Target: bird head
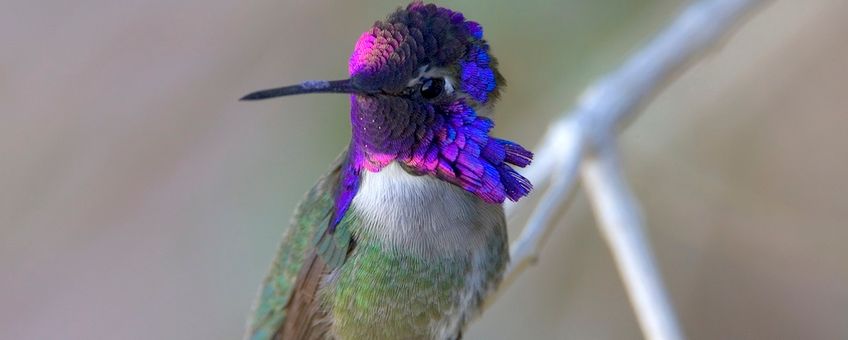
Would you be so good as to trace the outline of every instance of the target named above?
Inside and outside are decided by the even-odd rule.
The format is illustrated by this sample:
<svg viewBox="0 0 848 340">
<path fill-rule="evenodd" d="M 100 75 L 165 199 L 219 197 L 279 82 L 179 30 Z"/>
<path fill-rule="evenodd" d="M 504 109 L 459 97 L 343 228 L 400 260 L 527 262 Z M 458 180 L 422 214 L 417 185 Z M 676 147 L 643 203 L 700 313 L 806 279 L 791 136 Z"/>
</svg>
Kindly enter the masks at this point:
<svg viewBox="0 0 848 340">
<path fill-rule="evenodd" d="M 506 199 L 516 200 L 528 194 L 532 187 L 528 180 L 517 173 L 511 166 L 525 167 L 532 160 L 532 153 L 515 143 L 489 136 L 495 122 L 487 117 L 505 84 L 488 44 L 483 38 L 483 29 L 478 23 L 466 19 L 460 12 L 416 1 L 389 15 L 386 20 L 377 22 L 359 37 L 348 63 L 349 79 L 333 81 L 310 81 L 295 85 L 252 93 L 242 99 L 254 100 L 295 94 L 329 92 L 350 94 L 352 137 L 346 170 L 343 174 L 343 182 L 336 213 L 343 212 L 356 191 L 362 171 L 378 172 L 392 162 L 398 162 L 408 171 L 418 175 L 430 175 L 463 188 L 490 203 L 501 203 Z"/>
</svg>

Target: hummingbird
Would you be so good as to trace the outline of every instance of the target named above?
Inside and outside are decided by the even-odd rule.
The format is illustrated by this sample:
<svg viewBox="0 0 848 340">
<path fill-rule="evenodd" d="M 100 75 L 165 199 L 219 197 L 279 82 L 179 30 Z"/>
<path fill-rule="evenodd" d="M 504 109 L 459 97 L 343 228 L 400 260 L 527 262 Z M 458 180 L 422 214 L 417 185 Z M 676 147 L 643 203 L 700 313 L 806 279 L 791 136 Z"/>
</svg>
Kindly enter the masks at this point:
<svg viewBox="0 0 848 340">
<path fill-rule="evenodd" d="M 519 144 L 490 136 L 494 121 L 488 117 L 505 83 L 479 24 L 447 8 L 415 1 L 377 22 L 360 36 L 348 61 L 348 80 L 314 81 L 251 93 L 241 100 L 255 100 L 309 93 L 340 93 L 350 95 L 351 139 L 344 151 L 299 203 L 259 293 L 248 321 L 245 339 L 460 339 L 467 323 L 481 312 L 483 301 L 499 284 L 509 259 L 507 229 L 502 204 L 506 199 L 516 201 L 529 194 L 533 185 L 513 168 L 527 166 L 534 155 Z"/>
</svg>

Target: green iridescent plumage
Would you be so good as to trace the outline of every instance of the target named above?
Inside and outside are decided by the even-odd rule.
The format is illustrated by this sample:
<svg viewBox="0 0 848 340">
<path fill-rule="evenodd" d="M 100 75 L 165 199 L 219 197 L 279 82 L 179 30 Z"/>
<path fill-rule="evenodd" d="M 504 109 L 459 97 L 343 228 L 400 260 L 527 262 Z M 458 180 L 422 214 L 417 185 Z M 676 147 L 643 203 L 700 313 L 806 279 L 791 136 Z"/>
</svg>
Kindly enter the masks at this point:
<svg viewBox="0 0 848 340">
<path fill-rule="evenodd" d="M 276 256 L 266 277 L 254 306 L 253 314 L 250 318 L 248 328 L 248 337 L 255 340 L 268 339 L 272 338 L 284 320 L 285 314 L 285 307 L 288 302 L 296 279 L 310 250 L 314 247 L 314 241 L 319 232 L 323 232 L 333 205 L 332 193 L 338 180 L 338 173 L 341 162 L 346 155 L 345 151 L 334 163 L 329 173 L 322 177 L 300 202 L 293 215 L 290 225 L 286 230 Z"/>
<path fill-rule="evenodd" d="M 432 256 L 423 256 L 420 250 L 386 245 L 378 235 L 374 235 L 365 225 L 378 224 L 355 207 L 350 210 L 332 235 L 326 234 L 326 227 L 332 206 L 332 192 L 337 184 L 339 169 L 344 153 L 328 175 L 324 176 L 306 196 L 297 209 L 258 297 L 248 334 L 250 340 L 272 339 L 282 327 L 298 276 L 303 274 L 304 264 L 312 250 L 327 260 L 327 270 L 332 272 L 333 280 L 327 280 L 316 298 L 333 327 L 332 336 L 343 339 L 425 339 L 440 338 L 435 332 L 442 328 L 459 330 L 480 307 L 486 293 L 494 287 L 507 261 L 505 225 L 500 207 L 480 201 L 474 196 L 459 190 L 458 197 L 467 198 L 484 207 L 489 213 L 480 219 L 482 225 L 492 225 L 494 232 L 484 232 L 481 241 L 485 247 L 479 256 L 453 256 L 449 253 Z M 339 252 L 348 250 L 347 245 L 354 247 L 338 265 L 331 265 Z M 447 334 L 447 338 L 455 337 L 459 334 Z M 456 325 L 438 326 L 446 322 Z M 445 188 L 455 189 L 445 183 Z M 347 243 L 354 238 L 356 243 Z M 469 249 L 468 254 L 476 253 Z"/>
<path fill-rule="evenodd" d="M 335 322 L 341 331 L 338 336 L 347 339 L 374 339 L 429 338 L 429 329 L 434 321 L 440 319 L 451 306 L 452 302 L 459 298 L 459 292 L 463 286 L 466 273 L 470 270 L 470 263 L 457 259 L 426 259 L 410 254 L 388 252 L 375 242 L 357 244 L 357 254 L 351 257 L 339 273 L 339 279 L 328 289 L 323 297 L 332 307 Z"/>
</svg>

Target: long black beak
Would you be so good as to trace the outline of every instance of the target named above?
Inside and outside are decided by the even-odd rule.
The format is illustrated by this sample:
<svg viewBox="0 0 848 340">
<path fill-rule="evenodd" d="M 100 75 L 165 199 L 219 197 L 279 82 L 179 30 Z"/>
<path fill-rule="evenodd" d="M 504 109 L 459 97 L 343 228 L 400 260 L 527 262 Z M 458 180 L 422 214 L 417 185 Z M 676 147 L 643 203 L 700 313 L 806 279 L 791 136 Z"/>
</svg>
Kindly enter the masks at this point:
<svg viewBox="0 0 848 340">
<path fill-rule="evenodd" d="M 321 80 L 306 81 L 300 84 L 259 91 L 248 94 L 239 100 L 243 101 L 262 100 L 277 97 L 313 93 L 365 93 L 365 91 L 356 88 L 352 83 L 350 79 L 345 79 L 341 80 L 335 80 L 331 81 Z"/>
</svg>

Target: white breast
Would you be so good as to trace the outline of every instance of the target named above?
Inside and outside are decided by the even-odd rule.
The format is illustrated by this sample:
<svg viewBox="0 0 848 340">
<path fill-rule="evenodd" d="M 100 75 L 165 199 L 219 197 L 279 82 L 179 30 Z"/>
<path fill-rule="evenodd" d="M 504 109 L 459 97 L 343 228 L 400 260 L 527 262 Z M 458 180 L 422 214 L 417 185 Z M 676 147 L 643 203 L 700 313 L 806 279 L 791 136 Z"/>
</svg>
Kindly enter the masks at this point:
<svg viewBox="0 0 848 340">
<path fill-rule="evenodd" d="M 409 174 L 399 165 L 393 162 L 377 173 L 365 172 L 359 190 L 352 203 L 352 207 L 363 220 L 362 228 L 365 233 L 378 239 L 386 245 L 428 254 L 443 254 L 483 247 L 487 237 L 504 223 L 501 206 L 486 203 L 461 188 L 430 176 L 417 176 Z"/>
<path fill-rule="evenodd" d="M 376 173 L 366 172 L 359 190 L 352 203 L 352 207 L 361 219 L 360 231 L 382 243 L 388 248 L 428 257 L 465 257 L 471 266 L 465 286 L 459 294 L 454 307 L 446 313 L 444 318 L 435 321 L 431 326 L 436 337 L 445 339 L 455 336 L 468 320 L 477 314 L 481 298 L 487 295 L 501 279 L 489 277 L 493 266 L 503 267 L 506 263 L 506 258 L 493 262 L 492 252 L 507 252 L 494 245 L 506 245 L 507 239 L 503 211 L 500 205 L 489 204 L 458 187 L 430 176 L 416 176 L 408 173 L 395 162 Z"/>
</svg>

